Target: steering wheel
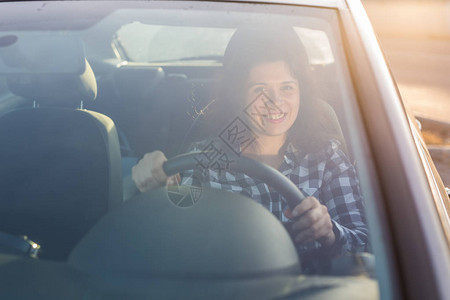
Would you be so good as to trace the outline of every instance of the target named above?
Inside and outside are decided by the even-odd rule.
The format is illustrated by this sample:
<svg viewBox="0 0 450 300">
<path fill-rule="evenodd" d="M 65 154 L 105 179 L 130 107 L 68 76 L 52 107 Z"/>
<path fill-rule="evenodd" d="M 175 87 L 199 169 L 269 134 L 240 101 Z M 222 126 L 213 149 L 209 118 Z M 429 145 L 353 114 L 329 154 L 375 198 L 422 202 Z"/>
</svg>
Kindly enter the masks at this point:
<svg viewBox="0 0 450 300">
<path fill-rule="evenodd" d="M 131 204 L 133 210 L 128 213 L 124 212 L 122 218 L 117 218 L 116 223 L 121 225 L 132 216 L 135 218 L 138 213 L 144 213 L 149 211 L 158 212 L 151 219 L 146 213 L 142 219 L 145 220 L 151 220 L 149 225 L 143 227 L 140 220 L 134 220 L 137 224 L 134 234 L 122 234 L 130 238 L 137 236 L 147 236 L 148 232 L 140 235 L 135 232 L 145 231 L 147 227 L 155 231 L 159 231 L 164 238 L 172 237 L 174 245 L 189 244 L 198 251 L 204 243 L 204 239 L 198 239 L 195 243 L 190 240 L 195 235 L 189 231 L 188 238 L 183 235 L 167 235 L 166 232 L 170 232 L 170 228 L 178 228 L 173 232 L 177 232 L 181 223 L 183 227 L 191 228 L 199 219 L 212 221 L 210 218 L 204 216 L 214 215 L 210 207 L 203 206 L 199 203 L 200 210 L 187 210 L 181 209 L 170 210 L 170 214 L 162 210 L 163 203 L 167 201 L 146 201 L 152 198 L 155 200 L 164 198 L 164 189 L 155 189 L 148 193 L 140 195 L 126 203 Z M 335 274 L 346 275 L 361 270 L 373 275 L 373 256 L 366 254 L 361 254 L 357 253 L 350 256 L 340 256 L 331 258 L 319 251 L 315 251 L 310 247 L 301 257 L 302 272 L 306 274 Z M 243 156 L 234 159 L 234 163 L 230 163 L 229 170 L 245 173 L 253 178 L 261 180 L 275 189 L 286 199 L 288 205 L 291 209 L 298 205 L 305 197 L 298 187 L 285 176 L 275 169 L 265 164 Z M 193 152 L 182 154 L 168 160 L 163 165 L 163 169 L 167 176 L 171 176 L 186 170 L 190 170 L 198 168 L 198 155 L 205 152 Z M 91 242 L 99 240 L 99 236 L 107 236 L 111 227 L 115 230 L 119 229 L 108 223 L 103 226 L 105 231 L 99 231 L 96 236 L 92 237 L 86 241 L 86 249 L 92 249 Z M 132 195 L 137 195 L 139 191 L 129 175 L 124 191 Z M 215 197 L 204 199 L 216 200 L 212 202 L 217 204 L 223 200 L 228 199 L 222 194 L 215 195 L 209 192 L 209 197 Z M 226 225 L 209 227 L 213 233 L 206 230 L 200 234 L 209 235 L 209 238 L 216 233 L 217 228 L 226 228 L 230 224 Z M 292 241 L 292 233 L 290 226 L 293 223 L 283 223 L 286 235 L 291 238 L 289 244 L 293 246 Z M 167 249 L 176 249 L 176 247 L 166 247 L 158 253 L 163 257 L 166 257 Z M 227 220 L 230 215 L 229 211 L 224 214 L 220 214 L 222 222 Z M 180 255 L 184 258 L 183 254 L 173 251 L 168 256 L 172 258 Z M 239 209 L 235 201 L 230 201 L 229 203 L 235 211 Z M 214 260 L 210 248 L 203 255 L 211 255 L 208 259 Z M 85 263 L 87 267 L 91 266 L 97 257 L 93 260 Z M 124 251 L 119 249 L 117 255 L 122 255 Z M 79 257 L 89 257 L 84 252 Z M 212 201 L 202 201 L 201 204 L 210 203 Z M 116 239 L 109 244 L 116 245 Z M 155 238 L 151 236 L 152 246 Z M 105 254 L 99 250 L 99 255 L 101 256 Z M 238 242 L 247 242 L 247 238 Z M 203 267 L 209 268 L 208 262 Z M 265 258 L 258 261 L 269 261 Z M 184 263 L 184 259 L 180 259 L 180 263 Z M 249 242 L 248 246 L 253 244 L 255 242 Z M 223 249 L 221 245 L 216 249 Z M 192 254 L 189 251 L 186 257 Z M 149 204 L 154 203 L 155 208 Z M 177 214 L 172 216 L 173 211 Z M 174 207 L 172 204 L 167 207 Z M 132 246 L 138 242 L 133 242 Z M 224 205 L 221 209 L 228 206 Z M 309 245 L 303 245 L 309 248 Z M 186 216 L 186 220 L 182 219 Z M 253 233 L 253 229 L 249 230 Z M 233 240 L 230 236 L 230 241 Z M 276 235 L 279 237 L 283 235 Z"/>
<path fill-rule="evenodd" d="M 300 203 L 305 197 L 298 187 L 285 176 L 277 170 L 265 164 L 241 155 L 234 162 L 229 164 L 229 170 L 240 172 L 244 173 L 251 177 L 262 181 L 274 188 L 286 199 L 288 206 L 292 209 Z M 163 165 L 163 170 L 167 176 L 171 176 L 186 170 L 196 169 L 198 165 L 198 155 L 199 155 L 205 152 L 192 152 L 176 156 L 166 161 Z M 124 199 L 128 199 L 139 193 L 139 191 L 130 176 L 124 180 Z"/>
<path fill-rule="evenodd" d="M 183 274 L 200 278 L 247 278 L 251 276 L 265 274 L 300 274 L 301 268 L 297 251 L 291 237 L 283 224 L 265 208 L 243 195 L 205 187 L 198 196 L 190 186 L 180 186 L 178 190 L 180 199 L 186 195 L 198 197 L 195 205 L 185 206 L 177 205 L 170 196 L 177 193 L 168 191 L 166 187 L 156 188 L 144 193 L 139 193 L 131 177 L 127 177 L 134 192 L 139 194 L 125 202 L 119 208 L 109 211 L 83 238 L 72 252 L 69 258 L 70 263 L 80 269 L 88 271 L 129 272 L 133 274 L 151 274 L 177 277 Z M 289 179 L 274 169 L 256 161 L 243 157 L 235 157 L 230 170 L 242 171 L 250 176 L 263 180 L 280 191 L 293 207 L 303 199 L 303 195 Z M 186 170 L 198 169 L 198 155 L 205 152 L 195 152 L 178 156 L 167 161 L 162 165 L 166 175 L 170 176 Z"/>
</svg>

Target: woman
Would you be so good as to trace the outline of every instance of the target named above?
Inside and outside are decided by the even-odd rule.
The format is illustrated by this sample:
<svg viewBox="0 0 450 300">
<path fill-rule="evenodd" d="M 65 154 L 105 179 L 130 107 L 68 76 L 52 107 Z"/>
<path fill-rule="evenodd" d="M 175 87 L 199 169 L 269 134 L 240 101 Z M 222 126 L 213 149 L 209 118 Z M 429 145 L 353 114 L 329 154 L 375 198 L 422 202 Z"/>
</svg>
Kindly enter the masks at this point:
<svg viewBox="0 0 450 300">
<path fill-rule="evenodd" d="M 205 176 L 196 171 L 183 173 L 183 183 L 191 184 L 198 180 L 207 186 L 233 191 L 249 196 L 269 209 L 281 222 L 292 223 L 291 234 L 301 253 L 313 249 L 329 256 L 347 252 L 368 251 L 368 239 L 363 206 L 355 171 L 342 149 L 342 141 L 322 128 L 321 116 L 317 114 L 316 106 L 305 51 L 293 28 L 284 28 L 280 30 L 240 29 L 235 32 L 224 55 L 222 78 L 215 114 L 211 119 L 223 129 L 237 115 L 250 129 L 254 137 L 250 144 L 240 145 L 239 153 L 276 168 L 296 184 L 307 197 L 295 207 L 290 209 L 283 198 L 264 183 L 242 174 L 209 170 Z M 177 177 L 167 178 L 162 169 L 162 165 L 166 159 L 163 153 L 157 151 L 148 154 L 133 168 L 132 177 L 141 192 L 145 191 L 166 183 L 172 183 Z M 196 145 L 195 150 L 202 150 L 204 142 Z"/>
</svg>

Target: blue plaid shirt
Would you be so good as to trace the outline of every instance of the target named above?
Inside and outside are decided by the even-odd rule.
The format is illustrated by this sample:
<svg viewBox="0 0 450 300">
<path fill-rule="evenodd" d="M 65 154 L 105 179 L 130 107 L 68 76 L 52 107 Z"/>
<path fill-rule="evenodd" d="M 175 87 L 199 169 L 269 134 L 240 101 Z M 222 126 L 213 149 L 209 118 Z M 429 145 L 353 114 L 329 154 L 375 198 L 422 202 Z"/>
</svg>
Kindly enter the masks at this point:
<svg viewBox="0 0 450 300">
<path fill-rule="evenodd" d="M 340 143 L 335 140 L 331 140 L 325 149 L 316 153 L 303 154 L 291 144 L 287 146 L 282 164 L 278 170 L 286 176 L 302 191 L 305 196 L 312 196 L 316 198 L 327 207 L 332 220 L 336 241 L 332 247 L 328 248 L 323 247 L 318 241 L 305 246 L 297 245 L 299 253 L 320 249 L 330 255 L 342 254 L 348 252 L 356 252 L 369 251 L 368 242 L 368 229 L 367 229 L 363 203 L 355 170 L 345 154 L 340 148 Z M 203 169 L 202 171 L 196 170 L 182 172 L 182 184 L 189 185 L 197 185 L 239 193 L 253 199 L 265 207 L 271 212 L 283 223 L 293 222 L 282 213 L 287 207 L 287 202 L 279 193 L 268 187 L 266 183 L 250 177 L 245 174 L 226 170 Z M 195 151 L 204 150 L 199 143 L 192 149 Z"/>
</svg>

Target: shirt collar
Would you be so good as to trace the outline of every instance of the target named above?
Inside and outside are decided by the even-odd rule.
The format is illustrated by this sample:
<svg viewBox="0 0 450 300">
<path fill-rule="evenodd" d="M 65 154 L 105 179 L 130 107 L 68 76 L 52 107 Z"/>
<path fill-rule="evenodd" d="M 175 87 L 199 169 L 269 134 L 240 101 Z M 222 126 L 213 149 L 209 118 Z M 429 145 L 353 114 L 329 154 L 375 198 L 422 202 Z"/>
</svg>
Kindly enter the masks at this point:
<svg viewBox="0 0 450 300">
<path fill-rule="evenodd" d="M 287 170 L 291 170 L 300 164 L 300 163 L 302 156 L 302 152 L 295 147 L 292 143 L 288 143 L 288 144 L 285 150 L 284 157 L 284 163 L 280 166 L 280 170 L 283 174 L 288 175 L 286 174 L 285 174 Z"/>
</svg>

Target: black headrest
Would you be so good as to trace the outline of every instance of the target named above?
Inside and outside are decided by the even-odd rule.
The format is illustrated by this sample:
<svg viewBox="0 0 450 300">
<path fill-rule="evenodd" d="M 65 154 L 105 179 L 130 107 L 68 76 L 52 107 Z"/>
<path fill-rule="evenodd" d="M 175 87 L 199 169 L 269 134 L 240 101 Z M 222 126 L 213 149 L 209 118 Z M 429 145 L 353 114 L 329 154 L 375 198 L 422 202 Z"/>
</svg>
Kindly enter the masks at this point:
<svg viewBox="0 0 450 300">
<path fill-rule="evenodd" d="M 0 231 L 16 234 L 25 235 L 42 246 L 43 257 L 55 259 L 65 259 L 72 248 L 109 208 L 122 202 L 122 184 L 119 143 L 114 124 L 107 116 L 90 111 L 59 108 L 39 108 L 12 111 L 0 117 L 0 163 L 2 170 L 0 174 Z"/>
<path fill-rule="evenodd" d="M 15 94 L 26 98 L 36 102 L 41 105 L 46 105 L 70 107 L 75 108 L 80 106 L 81 100 L 86 102 L 95 100 L 97 93 L 97 85 L 95 76 L 87 60 L 85 61 L 84 71 L 80 74 L 75 73 L 71 74 L 67 73 L 57 74 L 13 74 L 7 76 L 7 85 L 11 92 Z"/>
<path fill-rule="evenodd" d="M 123 65 L 116 69 L 114 76 L 114 82 L 115 88 L 121 98 L 122 97 L 132 104 L 136 104 L 137 101 L 147 101 L 154 91 L 155 89 L 165 77 L 165 71 L 160 67 L 154 67 L 129 65 Z"/>
<path fill-rule="evenodd" d="M 281 223 L 266 209 L 252 200 L 237 194 L 223 191 L 206 189 L 201 190 L 181 186 L 178 193 L 172 194 L 175 198 L 169 199 L 166 188 L 161 188 L 138 196 L 125 202 L 123 206 L 108 213 L 83 239 L 72 252 L 67 262 L 78 269 L 102 274 L 140 274 L 144 276 L 166 276 L 172 278 L 238 278 L 249 276 L 263 276 L 279 274 L 295 274 L 301 270 L 295 248 L 288 234 Z M 179 207 L 174 204 L 180 199 L 179 195 L 190 195 L 198 200 L 192 207 Z"/>
</svg>

